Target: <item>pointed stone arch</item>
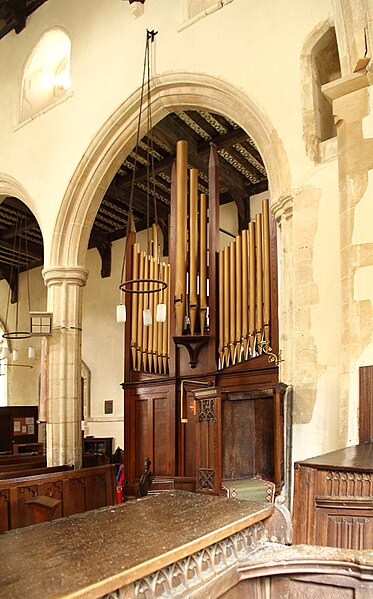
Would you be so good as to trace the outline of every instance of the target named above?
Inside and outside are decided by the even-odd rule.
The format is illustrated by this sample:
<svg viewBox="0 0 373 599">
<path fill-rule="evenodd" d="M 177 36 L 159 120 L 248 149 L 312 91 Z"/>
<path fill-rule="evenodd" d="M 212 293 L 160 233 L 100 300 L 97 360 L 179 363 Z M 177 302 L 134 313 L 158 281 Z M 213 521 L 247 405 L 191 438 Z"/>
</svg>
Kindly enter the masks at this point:
<svg viewBox="0 0 373 599">
<path fill-rule="evenodd" d="M 136 90 L 117 110 L 98 132 L 83 156 L 67 188 L 58 216 L 54 233 L 50 258 L 45 260 L 47 268 L 66 267 L 84 267 L 90 233 L 99 206 L 106 190 L 126 154 L 130 152 L 135 144 L 140 95 L 140 90 Z M 164 74 L 155 78 L 151 96 L 153 124 L 157 123 L 169 113 L 178 110 L 204 109 L 223 114 L 236 122 L 250 135 L 262 156 L 268 175 L 269 185 L 272 201 L 276 200 L 291 184 L 290 171 L 285 151 L 276 131 L 263 111 L 257 104 L 240 90 L 222 80 L 207 75 L 179 72 Z"/>
</svg>

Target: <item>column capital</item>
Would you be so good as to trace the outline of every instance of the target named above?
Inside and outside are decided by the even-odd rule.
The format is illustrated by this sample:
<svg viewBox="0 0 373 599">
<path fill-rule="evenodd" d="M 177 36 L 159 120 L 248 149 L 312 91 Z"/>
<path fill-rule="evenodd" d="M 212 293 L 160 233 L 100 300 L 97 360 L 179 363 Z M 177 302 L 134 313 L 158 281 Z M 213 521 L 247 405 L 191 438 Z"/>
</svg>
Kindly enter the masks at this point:
<svg viewBox="0 0 373 599">
<path fill-rule="evenodd" d="M 271 203 L 270 209 L 276 221 L 280 224 L 282 217 L 289 218 L 292 216 L 293 210 L 294 197 L 296 194 L 296 192 L 288 188 L 286 191 L 281 194 L 277 200 L 272 205 Z"/>
<path fill-rule="evenodd" d="M 56 267 L 44 268 L 42 271 L 43 278 L 45 283 L 47 287 L 65 282 L 77 285 L 82 287 L 86 285 L 87 280 L 88 276 L 88 270 L 82 267 L 74 266 L 76 267 Z"/>
</svg>

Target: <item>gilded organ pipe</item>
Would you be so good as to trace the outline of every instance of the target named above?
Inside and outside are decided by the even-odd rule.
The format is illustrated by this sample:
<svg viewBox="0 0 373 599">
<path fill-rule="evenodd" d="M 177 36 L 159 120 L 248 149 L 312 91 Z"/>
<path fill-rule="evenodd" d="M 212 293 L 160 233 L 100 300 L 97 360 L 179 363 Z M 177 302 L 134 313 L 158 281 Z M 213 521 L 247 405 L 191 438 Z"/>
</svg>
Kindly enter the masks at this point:
<svg viewBox="0 0 373 599">
<path fill-rule="evenodd" d="M 201 335 L 205 334 L 207 311 L 208 304 L 207 303 L 207 196 L 203 192 L 200 197 L 200 274 L 199 278 L 200 294 L 200 323 Z"/>
<path fill-rule="evenodd" d="M 263 241 L 263 251 L 264 287 L 263 315 L 264 323 L 264 341 L 270 341 L 270 305 L 271 301 L 270 294 L 270 243 L 269 220 L 269 202 L 266 198 L 262 203 L 262 207 Z"/>
<path fill-rule="evenodd" d="M 197 289 L 198 247 L 198 170 L 194 168 L 190 169 L 190 187 L 189 210 L 189 308 L 190 326 L 191 334 L 194 335 L 196 326 L 198 306 Z"/>
<path fill-rule="evenodd" d="M 182 140 L 177 142 L 176 147 L 176 245 L 175 268 L 175 295 L 174 300 L 175 304 L 176 330 L 176 335 L 182 335 L 184 326 L 184 321 L 186 302 L 186 271 L 187 249 L 187 159 L 188 145 L 186 141 Z"/>
<path fill-rule="evenodd" d="M 262 257 L 262 216 L 259 212 L 256 216 L 256 225 L 255 229 L 256 235 L 256 321 L 255 325 L 256 337 L 256 350 L 261 353 L 261 349 L 260 342 L 262 341 L 263 321 L 263 280 Z"/>
</svg>

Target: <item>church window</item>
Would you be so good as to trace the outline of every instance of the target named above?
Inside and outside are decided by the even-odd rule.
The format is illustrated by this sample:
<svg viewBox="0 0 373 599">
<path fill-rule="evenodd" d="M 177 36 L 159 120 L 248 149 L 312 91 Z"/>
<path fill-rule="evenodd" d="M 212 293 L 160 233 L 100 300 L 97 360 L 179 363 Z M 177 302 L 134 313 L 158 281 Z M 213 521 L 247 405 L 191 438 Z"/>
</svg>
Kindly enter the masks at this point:
<svg viewBox="0 0 373 599">
<path fill-rule="evenodd" d="M 320 28 L 312 31 L 305 41 L 301 53 L 301 82 L 303 129 L 303 134 L 307 155 L 316 162 L 321 162 L 334 156 L 336 151 L 336 133 L 332 105 L 322 92 L 323 85 L 341 77 L 341 70 L 335 29 L 332 20 L 328 19 Z"/>
<path fill-rule="evenodd" d="M 58 28 L 45 33 L 34 49 L 25 67 L 23 75 L 21 101 L 20 120 L 24 121 L 34 117 L 64 100 L 69 96 L 70 82 L 70 58 L 71 44 L 70 39 L 66 33 Z"/>
<path fill-rule="evenodd" d="M 226 5 L 231 3 L 234 0 L 184 0 L 184 21 L 179 30 L 179 31 L 190 25 L 196 21 L 222 8 Z"/>
<path fill-rule="evenodd" d="M 336 132 L 332 110 L 332 106 L 321 90 L 321 86 L 341 77 L 341 71 L 336 36 L 334 27 L 328 29 L 315 45 L 312 52 L 313 74 L 315 83 L 314 88 L 314 101 L 317 136 L 321 142 L 336 136 Z"/>
</svg>

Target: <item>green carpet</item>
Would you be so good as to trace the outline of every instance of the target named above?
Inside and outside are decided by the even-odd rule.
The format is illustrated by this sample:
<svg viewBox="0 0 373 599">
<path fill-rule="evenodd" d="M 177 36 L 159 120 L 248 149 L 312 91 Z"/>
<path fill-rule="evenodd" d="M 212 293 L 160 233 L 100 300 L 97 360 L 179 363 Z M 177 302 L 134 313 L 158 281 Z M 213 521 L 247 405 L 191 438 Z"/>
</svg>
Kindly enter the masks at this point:
<svg viewBox="0 0 373 599">
<path fill-rule="evenodd" d="M 264 502 L 268 501 L 267 496 L 267 485 L 266 481 L 256 478 L 250 478 L 252 479 L 229 480 L 222 480 L 223 487 L 224 487 L 229 489 L 231 498 L 236 494 L 236 498 L 242 500 Z"/>
</svg>

